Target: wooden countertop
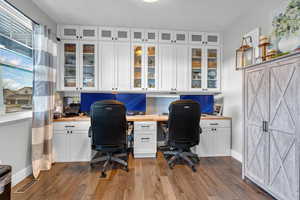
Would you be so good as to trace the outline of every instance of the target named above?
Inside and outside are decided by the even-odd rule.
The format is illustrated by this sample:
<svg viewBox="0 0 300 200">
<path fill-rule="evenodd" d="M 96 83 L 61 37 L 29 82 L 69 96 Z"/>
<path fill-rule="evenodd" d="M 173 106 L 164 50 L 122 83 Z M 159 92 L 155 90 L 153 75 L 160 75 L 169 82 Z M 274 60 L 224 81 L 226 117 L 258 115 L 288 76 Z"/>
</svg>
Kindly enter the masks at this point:
<svg viewBox="0 0 300 200">
<path fill-rule="evenodd" d="M 137 115 L 133 116 L 127 116 L 127 121 L 168 121 L 168 116 L 164 115 Z M 55 122 L 59 122 L 78 121 L 86 121 L 90 120 L 90 117 L 86 116 L 79 116 L 75 117 L 66 117 L 58 119 L 54 119 L 53 121 Z M 231 120 L 231 117 L 216 116 L 208 115 L 207 116 L 203 116 L 202 115 L 201 120 Z"/>
</svg>

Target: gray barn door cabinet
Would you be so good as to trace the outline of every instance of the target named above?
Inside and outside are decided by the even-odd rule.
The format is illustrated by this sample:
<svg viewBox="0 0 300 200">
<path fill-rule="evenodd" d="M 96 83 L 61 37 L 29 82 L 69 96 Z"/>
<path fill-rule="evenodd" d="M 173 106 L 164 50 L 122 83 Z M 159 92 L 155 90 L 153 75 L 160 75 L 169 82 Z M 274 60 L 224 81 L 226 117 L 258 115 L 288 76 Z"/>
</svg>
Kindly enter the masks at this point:
<svg viewBox="0 0 300 200">
<path fill-rule="evenodd" d="M 267 191 L 274 197 L 281 200 L 299 200 L 300 152 L 300 56 L 300 52 L 271 61 L 245 68 L 243 72 L 244 82 L 244 88 L 243 92 L 244 98 L 244 143 L 243 166 L 243 177 L 249 179 Z"/>
</svg>

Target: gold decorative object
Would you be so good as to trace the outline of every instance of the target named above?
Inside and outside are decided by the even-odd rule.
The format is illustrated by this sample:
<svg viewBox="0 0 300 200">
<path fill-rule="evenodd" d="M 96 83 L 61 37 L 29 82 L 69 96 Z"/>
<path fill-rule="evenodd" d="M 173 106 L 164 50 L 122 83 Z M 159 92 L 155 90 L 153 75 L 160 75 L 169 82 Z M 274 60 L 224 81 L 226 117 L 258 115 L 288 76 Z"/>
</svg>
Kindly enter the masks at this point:
<svg viewBox="0 0 300 200">
<path fill-rule="evenodd" d="M 254 52 L 254 51 L 253 47 L 250 46 L 247 41 L 248 39 L 252 44 L 252 37 L 250 36 L 246 37 L 243 37 L 241 46 L 240 48 L 236 50 L 236 67 L 237 71 L 239 69 L 250 65 L 253 64 Z"/>
<path fill-rule="evenodd" d="M 260 49 L 260 54 L 262 61 L 266 61 L 267 59 L 267 48 L 268 48 L 270 44 L 270 40 L 268 36 L 261 36 L 260 39 L 259 47 Z"/>
</svg>

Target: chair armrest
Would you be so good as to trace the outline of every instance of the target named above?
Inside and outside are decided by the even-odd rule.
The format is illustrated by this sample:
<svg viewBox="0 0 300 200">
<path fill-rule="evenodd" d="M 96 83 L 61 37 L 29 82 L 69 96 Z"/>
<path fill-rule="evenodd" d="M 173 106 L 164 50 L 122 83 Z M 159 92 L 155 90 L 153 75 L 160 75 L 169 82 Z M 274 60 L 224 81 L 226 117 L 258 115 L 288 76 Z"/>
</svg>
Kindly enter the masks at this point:
<svg viewBox="0 0 300 200">
<path fill-rule="evenodd" d="M 92 137 L 92 128 L 90 126 L 88 132 L 88 137 Z"/>
<path fill-rule="evenodd" d="M 201 135 L 203 131 L 201 127 L 200 128 L 199 132 Z"/>
</svg>

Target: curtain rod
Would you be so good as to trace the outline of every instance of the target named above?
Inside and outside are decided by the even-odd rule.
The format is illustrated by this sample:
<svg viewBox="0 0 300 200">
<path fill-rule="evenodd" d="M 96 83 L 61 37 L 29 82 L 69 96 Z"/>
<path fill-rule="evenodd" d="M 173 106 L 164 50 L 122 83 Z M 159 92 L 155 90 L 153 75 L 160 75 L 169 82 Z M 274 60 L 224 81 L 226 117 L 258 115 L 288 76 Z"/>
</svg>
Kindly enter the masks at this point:
<svg viewBox="0 0 300 200">
<path fill-rule="evenodd" d="M 34 24 L 39 25 L 40 25 L 40 24 L 27 15 L 22 11 L 15 6 L 11 4 L 13 3 L 11 3 L 6 0 L 3 0 L 11 6 L 18 11 L 27 18 L 31 20 Z"/>
</svg>

